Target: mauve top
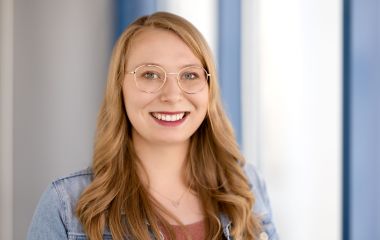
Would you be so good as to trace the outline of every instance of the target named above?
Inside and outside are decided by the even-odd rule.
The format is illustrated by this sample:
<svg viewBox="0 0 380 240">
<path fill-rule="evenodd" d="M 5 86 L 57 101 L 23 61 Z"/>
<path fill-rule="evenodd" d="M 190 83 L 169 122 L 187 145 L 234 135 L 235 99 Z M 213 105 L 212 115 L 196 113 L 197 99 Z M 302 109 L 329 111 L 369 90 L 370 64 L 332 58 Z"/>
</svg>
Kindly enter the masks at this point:
<svg viewBox="0 0 380 240">
<path fill-rule="evenodd" d="M 176 238 L 176 240 L 187 240 L 186 237 L 186 232 L 190 235 L 192 240 L 205 240 L 205 225 L 204 227 L 205 222 L 202 220 L 197 222 L 190 224 L 184 226 L 184 230 L 180 225 L 172 225 Z M 168 239 L 169 234 L 167 232 L 163 231 L 164 239 Z"/>
</svg>

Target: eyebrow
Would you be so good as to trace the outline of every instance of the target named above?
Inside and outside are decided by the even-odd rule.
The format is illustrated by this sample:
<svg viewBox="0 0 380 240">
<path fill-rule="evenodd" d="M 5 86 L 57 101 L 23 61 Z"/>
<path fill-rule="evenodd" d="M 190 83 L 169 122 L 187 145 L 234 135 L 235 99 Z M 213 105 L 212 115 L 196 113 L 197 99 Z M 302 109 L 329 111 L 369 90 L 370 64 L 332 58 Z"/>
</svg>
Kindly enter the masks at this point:
<svg viewBox="0 0 380 240">
<path fill-rule="evenodd" d="M 140 63 L 135 66 L 136 67 L 143 65 L 154 65 L 159 66 L 165 69 L 166 69 L 165 67 L 158 63 L 152 62 L 142 62 L 144 63 Z M 189 63 L 191 64 L 187 64 L 179 66 L 178 70 L 179 69 L 181 69 L 186 67 L 195 66 L 203 67 L 203 65 L 198 63 Z"/>
</svg>

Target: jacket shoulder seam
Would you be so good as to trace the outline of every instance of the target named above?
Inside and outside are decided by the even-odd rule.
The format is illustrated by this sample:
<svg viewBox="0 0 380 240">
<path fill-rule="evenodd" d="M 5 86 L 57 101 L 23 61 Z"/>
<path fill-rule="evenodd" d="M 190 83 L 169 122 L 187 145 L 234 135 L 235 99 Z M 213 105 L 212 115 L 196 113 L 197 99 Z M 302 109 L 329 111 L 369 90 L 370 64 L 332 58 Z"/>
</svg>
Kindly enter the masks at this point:
<svg viewBox="0 0 380 240">
<path fill-rule="evenodd" d="M 79 171 L 73 173 L 63 177 L 58 178 L 52 182 L 55 184 L 57 184 L 57 183 L 65 180 L 74 178 L 84 176 L 92 176 L 93 174 L 91 168 L 89 168 Z"/>
</svg>

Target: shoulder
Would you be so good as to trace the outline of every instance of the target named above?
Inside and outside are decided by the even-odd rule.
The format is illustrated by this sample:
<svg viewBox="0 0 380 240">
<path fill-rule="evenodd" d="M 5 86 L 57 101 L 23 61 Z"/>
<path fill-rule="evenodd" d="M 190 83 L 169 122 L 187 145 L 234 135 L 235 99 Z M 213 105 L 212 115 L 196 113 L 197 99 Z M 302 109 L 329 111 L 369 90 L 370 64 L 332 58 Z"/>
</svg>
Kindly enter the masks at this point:
<svg viewBox="0 0 380 240">
<path fill-rule="evenodd" d="M 82 228 L 76 216 L 75 210 L 78 200 L 82 193 L 91 182 L 93 178 L 93 174 L 90 168 L 86 168 L 88 169 L 81 170 L 60 178 L 52 182 L 52 186 L 55 190 L 58 196 L 61 206 L 64 211 L 63 216 L 67 223 L 69 232 L 82 232 Z"/>
<path fill-rule="evenodd" d="M 273 221 L 272 212 L 271 208 L 268 194 L 263 176 L 261 174 L 254 165 L 246 162 L 243 168 L 250 185 L 251 190 L 254 196 L 255 200 L 253 211 L 261 220 L 264 230 L 271 240 L 274 239 L 278 239 L 275 227 Z"/>
<path fill-rule="evenodd" d="M 262 215 L 268 214 L 267 213 L 268 209 L 269 199 L 267 194 L 266 187 L 264 179 L 257 169 L 253 164 L 249 163 L 245 163 L 245 164 L 243 168 L 249 183 L 252 192 L 253 192 L 255 199 L 255 205 L 254 210 L 257 214 Z"/>
<path fill-rule="evenodd" d="M 52 185 L 56 190 L 60 197 L 64 197 L 63 195 L 64 194 L 68 195 L 65 197 L 69 197 L 74 199 L 78 199 L 84 189 L 92 182 L 93 176 L 92 172 L 90 168 L 88 168 L 83 170 L 75 172 L 66 176 L 59 178 L 52 182 Z"/>
<path fill-rule="evenodd" d="M 28 239 L 67 239 L 62 236 L 70 237 L 75 236 L 84 236 L 82 227 L 76 216 L 75 211 L 78 200 L 85 188 L 91 183 L 93 176 L 91 169 L 89 167 L 88 169 L 82 170 L 57 179 L 50 184 L 42 196 L 35 211 L 28 233 Z"/>
</svg>

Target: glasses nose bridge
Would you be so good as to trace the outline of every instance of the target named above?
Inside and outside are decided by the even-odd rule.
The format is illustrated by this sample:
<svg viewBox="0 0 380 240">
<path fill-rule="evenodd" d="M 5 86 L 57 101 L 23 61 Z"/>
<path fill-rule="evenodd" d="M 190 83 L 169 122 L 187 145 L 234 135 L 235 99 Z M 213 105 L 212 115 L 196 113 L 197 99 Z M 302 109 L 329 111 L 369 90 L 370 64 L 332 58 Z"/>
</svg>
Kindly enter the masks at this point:
<svg viewBox="0 0 380 240">
<path fill-rule="evenodd" d="M 165 72 L 166 76 L 165 83 L 167 82 L 169 76 L 172 75 L 173 75 L 178 85 L 179 85 L 179 73 L 181 72 Z"/>
<path fill-rule="evenodd" d="M 179 73 L 181 72 L 166 72 L 165 70 L 165 81 L 162 87 L 165 88 L 166 88 L 171 84 L 175 84 L 177 87 L 178 88 L 182 91 L 182 89 L 179 82 Z M 175 83 L 173 82 L 174 83 L 170 83 L 169 84 L 168 79 L 170 75 L 174 75 L 173 78 L 174 76 Z"/>
<path fill-rule="evenodd" d="M 174 75 L 178 81 L 178 78 L 179 72 L 166 72 L 166 76 L 168 77 L 170 75 Z"/>
</svg>

